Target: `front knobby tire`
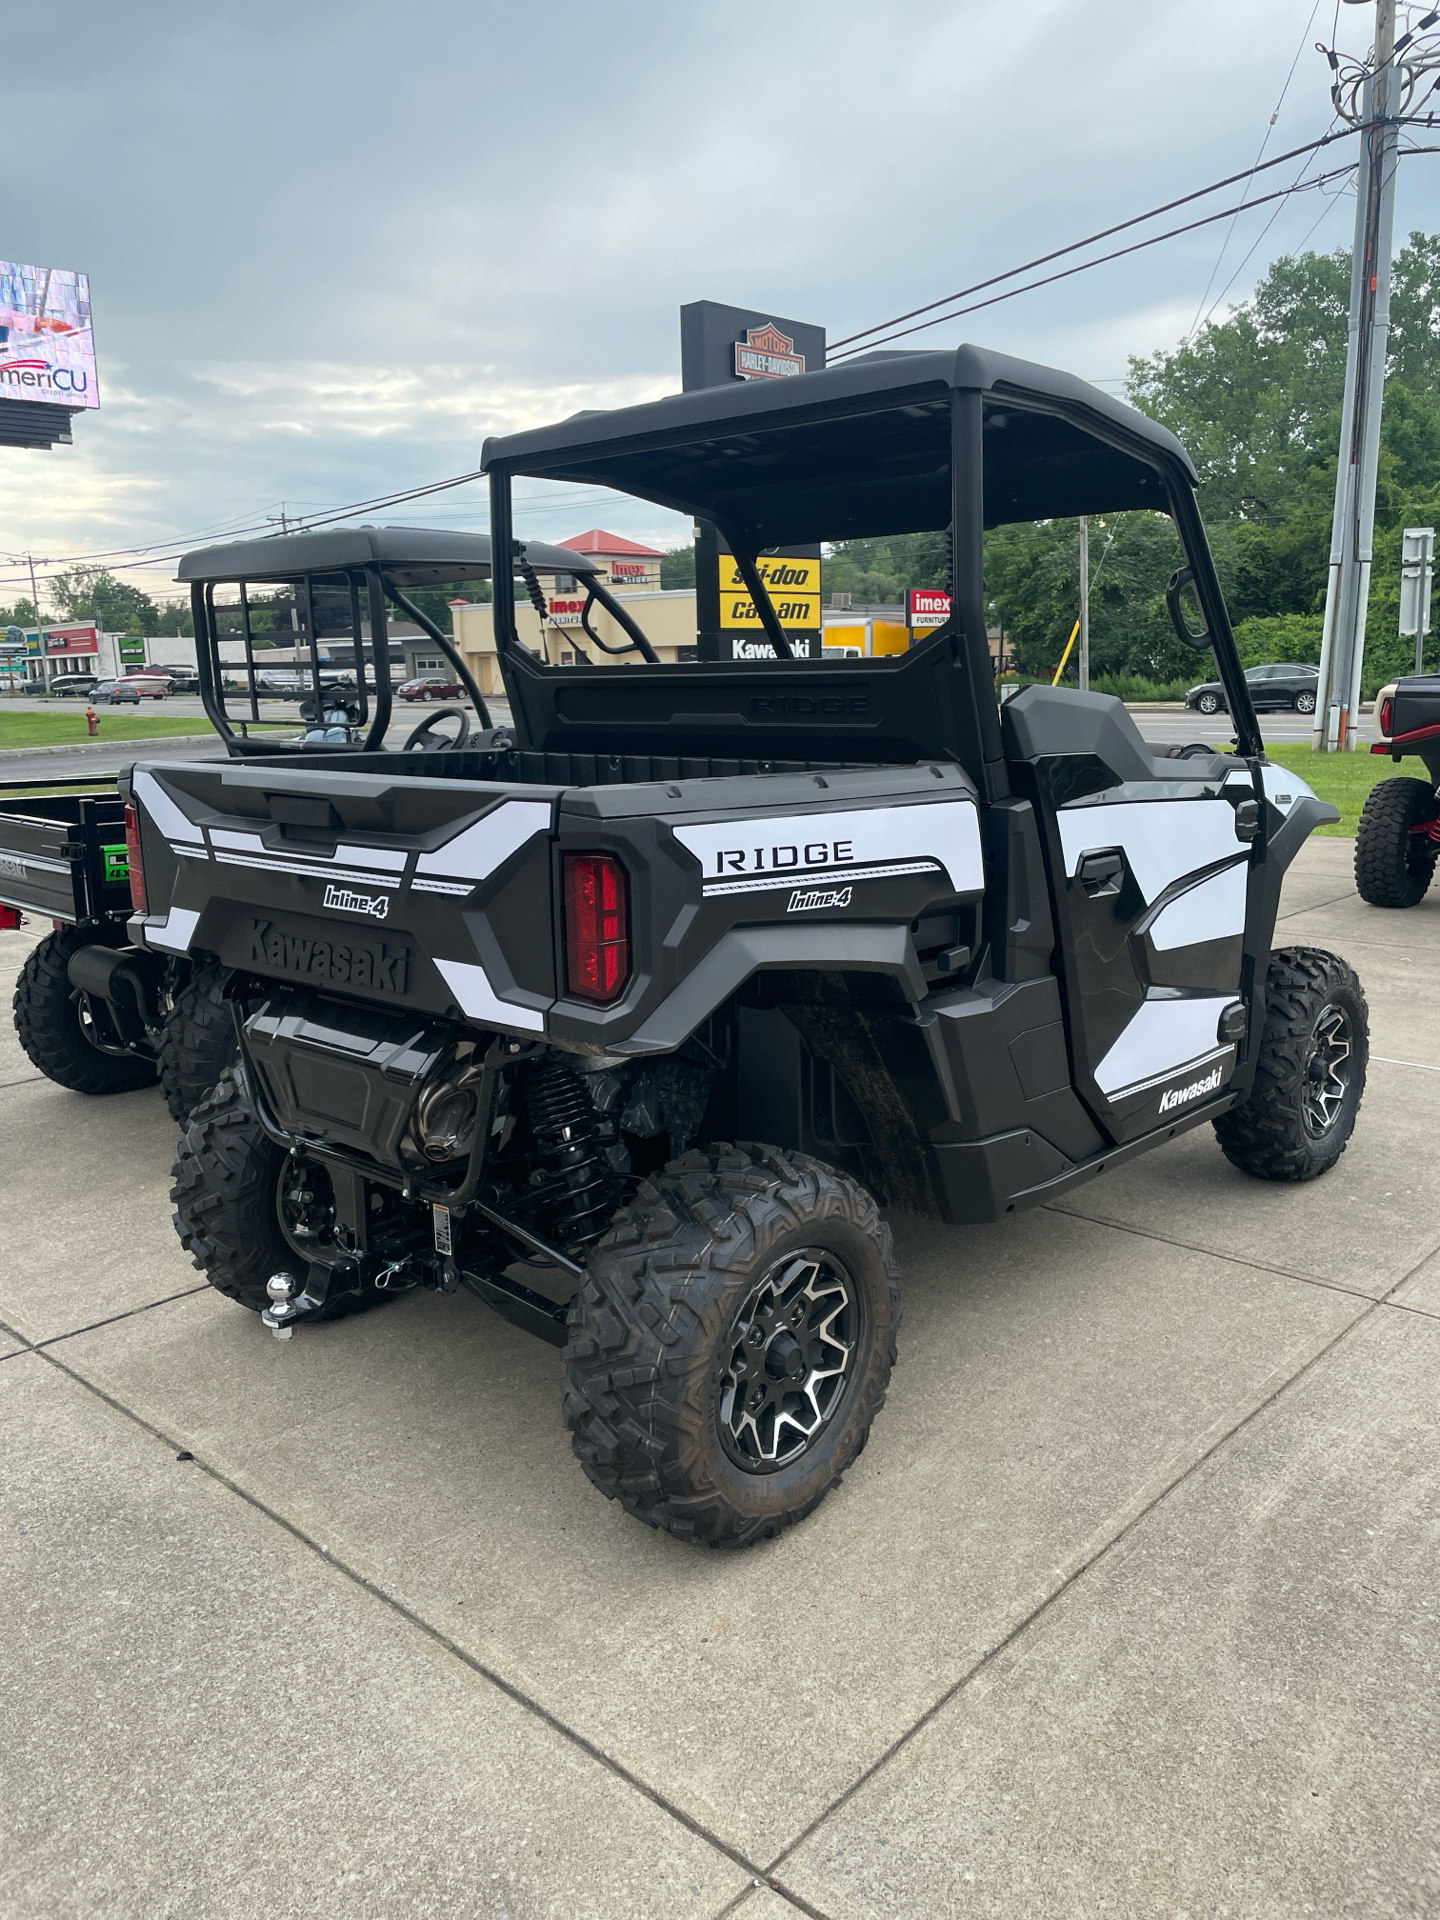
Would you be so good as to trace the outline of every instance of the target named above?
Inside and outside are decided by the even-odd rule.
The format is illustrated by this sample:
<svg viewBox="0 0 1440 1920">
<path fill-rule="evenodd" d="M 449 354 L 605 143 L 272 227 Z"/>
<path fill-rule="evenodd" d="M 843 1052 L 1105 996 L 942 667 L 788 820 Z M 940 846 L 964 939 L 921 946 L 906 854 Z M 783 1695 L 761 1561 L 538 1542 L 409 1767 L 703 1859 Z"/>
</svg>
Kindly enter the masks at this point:
<svg viewBox="0 0 1440 1920">
<path fill-rule="evenodd" d="M 179 1141 L 172 1174 L 173 1225 L 192 1263 L 218 1292 L 257 1313 L 270 1305 L 265 1283 L 276 1271 L 288 1271 L 304 1283 L 309 1261 L 332 1251 L 333 1197 L 323 1167 L 297 1164 L 262 1132 L 254 1115 L 240 1067 L 231 1067 L 192 1111 Z M 372 1306 L 393 1295 L 369 1287 L 363 1291 L 343 1293 L 304 1317 L 307 1322 L 329 1320 Z"/>
<path fill-rule="evenodd" d="M 181 1126 L 237 1058 L 238 1046 L 231 1007 L 222 995 L 230 971 L 214 962 L 197 970 L 185 988 L 177 996 L 165 1023 L 159 1054 L 160 1082 L 170 1114 Z"/>
<path fill-rule="evenodd" d="M 1353 1130 L 1365 1082 L 1368 1053 L 1368 1008 L 1356 973 L 1344 960 L 1323 950 L 1295 946 L 1272 953 L 1266 988 L 1266 1017 L 1254 1083 L 1248 1099 L 1213 1122 L 1220 1148 L 1234 1165 L 1251 1176 L 1278 1181 L 1306 1181 L 1327 1172 L 1344 1151 Z"/>
<path fill-rule="evenodd" d="M 744 1144 L 688 1153 L 643 1182 L 590 1256 L 586 1279 L 571 1304 L 563 1408 L 575 1452 L 591 1482 L 635 1517 L 697 1545 L 738 1546 L 775 1535 L 813 1510 L 860 1453 L 886 1396 L 901 1308 L 891 1236 L 870 1195 L 852 1179 L 805 1155 Z"/>
<path fill-rule="evenodd" d="M 1407 908 L 1419 903 L 1430 887 L 1440 850 L 1432 839 L 1415 831 L 1440 816 L 1440 804 L 1430 783 L 1414 778 L 1398 777 L 1378 782 L 1367 795 L 1357 827 L 1354 867 L 1357 890 L 1366 903 L 1383 908 Z"/>
<path fill-rule="evenodd" d="M 104 1052 L 94 1039 L 80 994 L 70 984 L 67 968 L 73 954 L 88 946 L 123 947 L 126 943 L 123 928 L 100 925 L 87 928 L 68 926 L 53 931 L 32 950 L 19 976 L 13 1000 L 13 1021 L 23 1050 L 38 1070 L 63 1088 L 89 1095 L 107 1095 L 155 1085 L 157 1070 L 154 1058 L 134 1052 Z"/>
</svg>

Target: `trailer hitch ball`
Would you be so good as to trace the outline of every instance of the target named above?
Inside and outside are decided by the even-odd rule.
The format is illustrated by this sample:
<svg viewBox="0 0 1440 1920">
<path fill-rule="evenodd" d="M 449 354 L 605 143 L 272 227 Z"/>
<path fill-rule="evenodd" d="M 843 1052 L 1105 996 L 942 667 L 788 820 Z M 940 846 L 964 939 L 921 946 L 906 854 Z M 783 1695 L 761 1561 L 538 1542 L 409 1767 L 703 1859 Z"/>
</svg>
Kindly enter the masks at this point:
<svg viewBox="0 0 1440 1920">
<path fill-rule="evenodd" d="M 273 1305 L 261 1311 L 261 1320 L 278 1339 L 289 1339 L 293 1333 L 293 1322 L 299 1311 L 294 1299 L 300 1288 L 294 1276 L 285 1272 L 277 1272 L 268 1279 L 265 1289 Z"/>
</svg>

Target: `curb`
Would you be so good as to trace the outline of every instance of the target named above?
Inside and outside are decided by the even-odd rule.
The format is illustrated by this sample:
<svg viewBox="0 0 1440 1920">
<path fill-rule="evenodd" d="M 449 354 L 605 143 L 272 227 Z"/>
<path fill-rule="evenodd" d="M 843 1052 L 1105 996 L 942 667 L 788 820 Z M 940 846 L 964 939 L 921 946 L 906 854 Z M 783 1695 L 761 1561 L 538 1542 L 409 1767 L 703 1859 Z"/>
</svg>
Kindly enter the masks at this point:
<svg viewBox="0 0 1440 1920">
<path fill-rule="evenodd" d="M 0 763 L 16 758 L 123 751 L 133 746 L 140 751 L 166 744 L 192 744 L 219 740 L 213 730 L 204 734 L 151 736 L 128 740 L 88 740 L 78 743 L 62 743 L 51 746 L 16 748 L 0 748 Z"/>
</svg>

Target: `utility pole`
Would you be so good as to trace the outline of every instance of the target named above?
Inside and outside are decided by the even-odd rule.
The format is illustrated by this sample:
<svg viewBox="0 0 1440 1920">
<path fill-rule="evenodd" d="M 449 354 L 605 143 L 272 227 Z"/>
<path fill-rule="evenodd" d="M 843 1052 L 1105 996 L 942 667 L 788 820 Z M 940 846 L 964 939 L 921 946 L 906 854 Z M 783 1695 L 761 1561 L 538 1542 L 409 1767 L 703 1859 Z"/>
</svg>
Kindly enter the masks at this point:
<svg viewBox="0 0 1440 1920">
<path fill-rule="evenodd" d="M 32 588 L 32 603 L 34 610 L 37 632 L 37 643 L 40 649 L 40 677 L 48 689 L 48 663 L 44 647 L 44 639 L 33 555 L 28 552 L 26 556 Z"/>
<path fill-rule="evenodd" d="M 1089 613 L 1089 557 L 1088 516 L 1082 514 L 1079 519 L 1079 639 L 1078 682 L 1081 691 L 1089 690 L 1090 670 Z"/>
<path fill-rule="evenodd" d="M 1091 692 L 1091 517 L 1084 512 L 1081 516 L 1081 663 L 1081 693 Z"/>
<path fill-rule="evenodd" d="M 1345 384 L 1323 634 L 1312 745 L 1317 752 L 1351 750 L 1357 731 L 1372 550 L 1377 463 L 1388 339 L 1393 212 L 1402 72 L 1395 62 L 1396 0 L 1376 0 L 1374 59 L 1358 89 L 1359 123 L 1365 125 L 1358 171 Z"/>
</svg>

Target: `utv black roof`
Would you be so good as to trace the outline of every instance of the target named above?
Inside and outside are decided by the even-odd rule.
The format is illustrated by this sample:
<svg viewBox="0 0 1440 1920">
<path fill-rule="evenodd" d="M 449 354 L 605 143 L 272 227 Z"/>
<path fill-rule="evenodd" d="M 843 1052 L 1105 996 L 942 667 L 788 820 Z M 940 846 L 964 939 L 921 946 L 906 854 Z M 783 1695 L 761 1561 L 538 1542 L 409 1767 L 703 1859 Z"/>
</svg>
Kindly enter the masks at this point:
<svg viewBox="0 0 1440 1920">
<path fill-rule="evenodd" d="M 182 557 L 176 578 L 183 582 L 258 581 L 324 573 L 377 563 L 393 583 L 407 587 L 491 576 L 491 543 L 488 535 L 436 529 L 386 526 L 359 526 L 278 535 L 195 550 Z M 528 542 L 525 557 L 538 572 L 587 574 L 596 570 L 597 560 L 563 548 Z"/>
<path fill-rule="evenodd" d="M 984 524 L 1136 508 L 1167 509 L 1173 487 L 1194 488 L 1198 477 L 1178 439 L 1159 423 L 1070 374 L 968 344 L 952 351 L 876 354 L 795 378 L 708 388 L 622 409 L 582 413 L 552 426 L 486 440 L 482 468 L 610 487 L 710 520 L 755 551 L 790 543 L 946 527 L 951 517 L 952 394 L 979 391 L 984 409 Z"/>
</svg>

